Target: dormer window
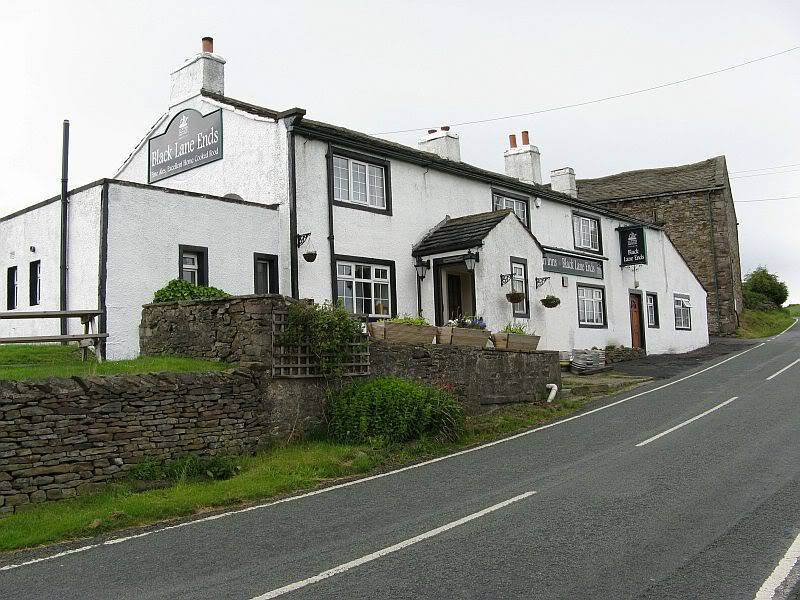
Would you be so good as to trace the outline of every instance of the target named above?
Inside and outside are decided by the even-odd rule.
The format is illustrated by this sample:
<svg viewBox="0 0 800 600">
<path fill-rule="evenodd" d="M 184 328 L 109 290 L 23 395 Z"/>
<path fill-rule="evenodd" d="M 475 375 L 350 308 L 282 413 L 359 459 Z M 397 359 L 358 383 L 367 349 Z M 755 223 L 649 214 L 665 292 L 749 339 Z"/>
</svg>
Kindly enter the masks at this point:
<svg viewBox="0 0 800 600">
<path fill-rule="evenodd" d="M 387 210 L 388 186 L 388 163 L 368 157 L 335 152 L 332 158 L 333 198 L 334 202 L 358 205 L 367 209 L 382 210 Z"/>
<path fill-rule="evenodd" d="M 597 253 L 601 253 L 601 244 L 600 221 L 596 218 L 579 214 L 573 214 L 573 224 L 574 244 L 575 248 Z"/>
</svg>

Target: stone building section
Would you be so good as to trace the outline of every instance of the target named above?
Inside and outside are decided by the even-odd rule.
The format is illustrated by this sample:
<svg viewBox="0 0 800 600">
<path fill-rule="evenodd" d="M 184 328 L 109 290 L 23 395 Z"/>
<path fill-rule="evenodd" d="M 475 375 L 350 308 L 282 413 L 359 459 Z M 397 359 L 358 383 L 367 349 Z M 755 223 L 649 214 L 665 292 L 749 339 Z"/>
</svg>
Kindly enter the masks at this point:
<svg viewBox="0 0 800 600">
<path fill-rule="evenodd" d="M 578 198 L 662 227 L 708 292 L 707 305 L 709 334 L 728 335 L 735 333 L 738 323 L 738 315 L 743 306 L 737 220 L 725 157 L 719 156 L 701 162 L 680 166 L 632 171 L 595 179 L 577 180 Z"/>
</svg>

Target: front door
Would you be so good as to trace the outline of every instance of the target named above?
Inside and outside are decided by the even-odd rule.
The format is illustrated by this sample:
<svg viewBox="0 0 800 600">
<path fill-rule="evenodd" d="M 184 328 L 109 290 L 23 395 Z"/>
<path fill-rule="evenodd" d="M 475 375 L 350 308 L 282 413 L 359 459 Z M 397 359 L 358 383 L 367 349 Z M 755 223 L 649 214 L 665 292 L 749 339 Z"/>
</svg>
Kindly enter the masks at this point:
<svg viewBox="0 0 800 600">
<path fill-rule="evenodd" d="M 459 275 L 451 274 L 447 274 L 447 288 L 448 310 L 448 320 L 452 320 L 464 315 L 463 310 L 461 283 L 461 278 Z"/>
<path fill-rule="evenodd" d="M 631 324 L 632 346 L 634 348 L 644 348 L 644 343 L 642 309 L 641 295 L 630 293 L 630 316 Z"/>
</svg>

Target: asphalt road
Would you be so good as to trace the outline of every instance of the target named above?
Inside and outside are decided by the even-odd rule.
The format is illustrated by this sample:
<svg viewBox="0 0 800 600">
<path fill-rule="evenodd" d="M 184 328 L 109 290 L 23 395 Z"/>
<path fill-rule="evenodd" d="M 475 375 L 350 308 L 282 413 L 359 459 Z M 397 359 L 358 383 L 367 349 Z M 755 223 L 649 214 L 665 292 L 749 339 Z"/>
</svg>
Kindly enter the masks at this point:
<svg viewBox="0 0 800 600">
<path fill-rule="evenodd" d="M 143 536 L 109 542 L 53 557 L 62 548 L 0 557 L 0 599 L 168 598 L 260 599 L 453 598 L 709 598 L 752 600 L 767 580 L 768 598 L 797 597 L 798 567 L 784 568 L 800 533 L 800 362 L 775 375 L 800 357 L 800 325 L 778 337 L 669 379 L 610 399 L 577 417 L 488 446 L 322 492 L 171 528 L 150 530 Z"/>
</svg>

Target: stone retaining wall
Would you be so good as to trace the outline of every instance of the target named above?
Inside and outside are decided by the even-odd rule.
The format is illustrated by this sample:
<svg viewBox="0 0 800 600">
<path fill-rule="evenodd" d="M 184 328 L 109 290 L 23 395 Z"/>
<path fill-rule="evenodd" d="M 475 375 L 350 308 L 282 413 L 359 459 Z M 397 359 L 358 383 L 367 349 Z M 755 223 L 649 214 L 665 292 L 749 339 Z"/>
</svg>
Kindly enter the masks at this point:
<svg viewBox="0 0 800 600">
<path fill-rule="evenodd" d="M 619 347 L 605 349 L 605 360 L 606 364 L 610 364 L 628 361 L 646 357 L 646 351 L 641 348 Z"/>
</svg>

